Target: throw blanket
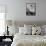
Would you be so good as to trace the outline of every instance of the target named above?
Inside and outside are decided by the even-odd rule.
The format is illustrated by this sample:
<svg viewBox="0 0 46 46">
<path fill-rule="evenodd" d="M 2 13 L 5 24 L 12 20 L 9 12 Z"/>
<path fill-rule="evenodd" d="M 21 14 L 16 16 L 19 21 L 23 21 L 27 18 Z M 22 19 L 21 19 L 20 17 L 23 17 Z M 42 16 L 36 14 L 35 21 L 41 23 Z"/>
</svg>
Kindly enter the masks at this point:
<svg viewBox="0 0 46 46">
<path fill-rule="evenodd" d="M 21 34 L 16 34 L 14 37 L 13 41 L 11 45 L 12 46 L 46 46 L 46 36 L 34 35 L 21 35 L 23 34 L 19 35 Z"/>
</svg>

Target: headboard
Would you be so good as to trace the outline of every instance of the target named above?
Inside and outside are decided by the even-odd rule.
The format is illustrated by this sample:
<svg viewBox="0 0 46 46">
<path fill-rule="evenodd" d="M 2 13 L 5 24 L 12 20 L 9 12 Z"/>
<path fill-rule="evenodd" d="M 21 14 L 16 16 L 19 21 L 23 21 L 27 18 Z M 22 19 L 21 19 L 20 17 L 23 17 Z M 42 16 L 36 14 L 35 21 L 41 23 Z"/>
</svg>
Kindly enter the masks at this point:
<svg viewBox="0 0 46 46">
<path fill-rule="evenodd" d="M 34 24 L 39 25 L 45 25 L 46 23 L 46 21 L 15 21 L 15 24 L 21 26 L 25 25 L 23 24 L 32 25 Z"/>
<path fill-rule="evenodd" d="M 38 25 L 45 25 L 46 23 L 46 21 L 20 21 L 10 20 L 6 20 L 6 24 L 10 25 L 14 25 L 15 27 L 15 25 L 24 26 L 24 24 L 31 25 L 35 24 Z"/>
</svg>

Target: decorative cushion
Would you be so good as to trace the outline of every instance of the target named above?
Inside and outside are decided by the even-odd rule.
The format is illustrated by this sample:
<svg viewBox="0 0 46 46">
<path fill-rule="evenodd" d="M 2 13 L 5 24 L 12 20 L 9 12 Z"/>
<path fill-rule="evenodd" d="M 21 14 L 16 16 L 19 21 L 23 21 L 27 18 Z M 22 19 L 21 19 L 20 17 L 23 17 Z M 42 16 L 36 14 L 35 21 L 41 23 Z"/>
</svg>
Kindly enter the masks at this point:
<svg viewBox="0 0 46 46">
<path fill-rule="evenodd" d="M 9 35 L 14 35 L 19 32 L 19 28 L 14 26 L 9 26 Z"/>
<path fill-rule="evenodd" d="M 32 27 L 32 35 L 37 35 L 41 34 L 41 28 L 38 26 L 34 27 Z"/>
</svg>

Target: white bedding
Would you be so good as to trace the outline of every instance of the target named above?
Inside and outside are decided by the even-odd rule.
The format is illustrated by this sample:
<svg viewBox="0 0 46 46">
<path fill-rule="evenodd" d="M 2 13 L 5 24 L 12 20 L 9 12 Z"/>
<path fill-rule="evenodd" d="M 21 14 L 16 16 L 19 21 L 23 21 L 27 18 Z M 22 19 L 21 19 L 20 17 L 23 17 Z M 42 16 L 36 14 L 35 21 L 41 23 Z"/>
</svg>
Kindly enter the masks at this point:
<svg viewBox="0 0 46 46">
<path fill-rule="evenodd" d="M 12 46 L 46 46 L 46 36 L 34 35 L 28 35 L 16 34 L 14 37 L 13 41 L 11 45 Z"/>
</svg>

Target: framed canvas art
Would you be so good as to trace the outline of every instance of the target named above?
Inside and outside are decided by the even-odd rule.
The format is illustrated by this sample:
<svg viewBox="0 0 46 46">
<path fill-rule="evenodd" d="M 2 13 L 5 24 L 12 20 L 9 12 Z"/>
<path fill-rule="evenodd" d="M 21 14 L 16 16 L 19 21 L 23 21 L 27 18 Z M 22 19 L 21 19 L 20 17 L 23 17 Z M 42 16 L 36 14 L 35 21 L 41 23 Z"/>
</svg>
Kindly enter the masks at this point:
<svg viewBox="0 0 46 46">
<path fill-rule="evenodd" d="M 26 16 L 35 16 L 36 14 L 36 3 L 26 3 Z"/>
</svg>

